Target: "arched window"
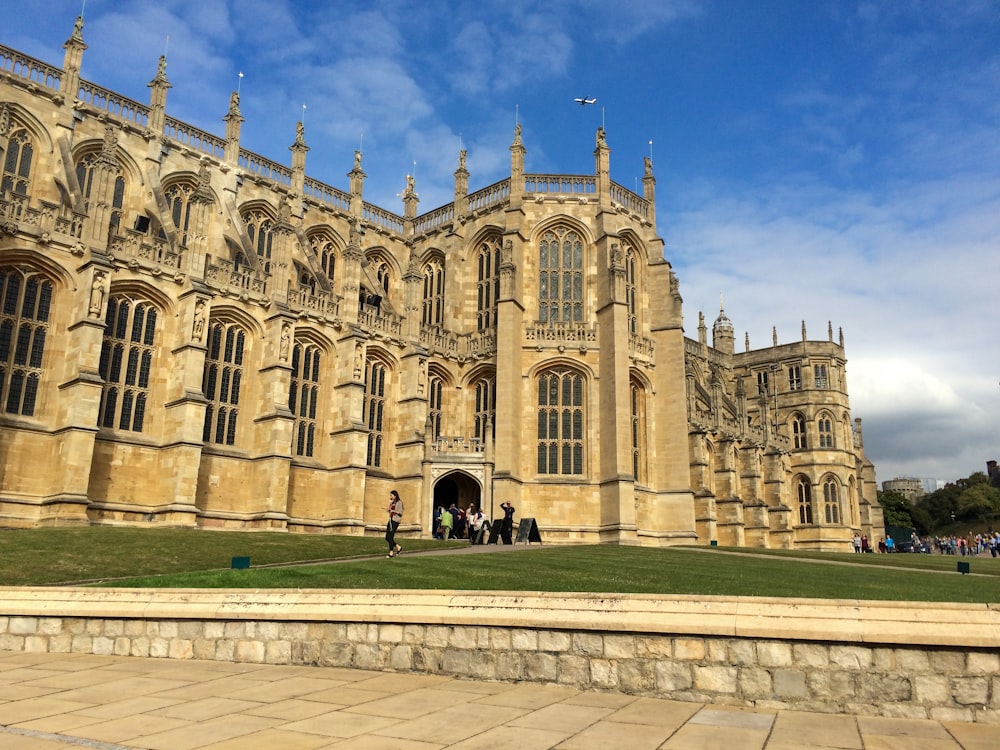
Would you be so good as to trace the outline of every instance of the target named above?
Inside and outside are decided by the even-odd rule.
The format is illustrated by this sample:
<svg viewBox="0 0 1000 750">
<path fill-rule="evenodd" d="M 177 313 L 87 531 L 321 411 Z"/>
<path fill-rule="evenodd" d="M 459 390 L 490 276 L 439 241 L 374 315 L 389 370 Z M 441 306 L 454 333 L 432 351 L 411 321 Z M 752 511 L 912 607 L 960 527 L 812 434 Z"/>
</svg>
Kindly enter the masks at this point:
<svg viewBox="0 0 1000 750">
<path fill-rule="evenodd" d="M 292 370 L 289 397 L 289 409 L 295 417 L 293 437 L 293 454 L 301 456 L 312 457 L 314 452 L 317 424 L 317 406 L 320 389 L 320 349 L 315 345 L 296 342 L 293 347 L 291 364 Z"/>
<path fill-rule="evenodd" d="M 336 254 L 334 242 L 324 234 L 320 234 L 310 238 L 311 247 L 316 255 L 320 265 L 331 285 L 333 284 L 335 276 L 336 262 Z"/>
<path fill-rule="evenodd" d="M 188 233 L 191 228 L 192 198 L 197 188 L 192 183 L 174 183 L 163 191 L 169 207 L 172 220 L 179 233 L 178 238 L 181 247 L 188 247 Z"/>
<path fill-rule="evenodd" d="M 236 441 L 240 399 L 244 374 L 244 362 L 247 333 L 237 325 L 215 321 L 210 324 L 202 390 L 208 402 L 203 429 L 203 441 L 232 446 Z"/>
<path fill-rule="evenodd" d="M 645 391 L 639 383 L 632 381 L 630 388 L 631 425 L 632 465 L 634 478 L 637 483 L 644 484 L 646 480 L 645 470 Z"/>
<path fill-rule="evenodd" d="M 634 248 L 626 245 L 625 256 L 625 283 L 626 303 L 629 333 L 634 335 L 640 332 L 639 317 L 638 263 Z"/>
<path fill-rule="evenodd" d="M 832 427 L 833 423 L 829 416 L 824 414 L 820 416 L 817 422 L 819 437 L 819 448 L 831 448 L 835 447 L 834 442 L 834 435 Z"/>
<path fill-rule="evenodd" d="M 43 371 L 43 357 L 53 292 L 53 284 L 39 276 L 13 268 L 0 268 L 0 397 L 5 413 L 33 416 Z"/>
<path fill-rule="evenodd" d="M 499 235 L 485 240 L 479 246 L 477 257 L 477 331 L 483 331 L 493 329 L 496 325 L 497 305 L 500 288 L 500 280 L 499 269 L 501 257 L 500 251 L 501 241 Z"/>
<path fill-rule="evenodd" d="M 364 415 L 368 431 L 367 464 L 372 467 L 381 467 L 383 454 L 385 402 L 387 369 L 385 365 L 376 360 L 369 359 L 366 364 L 365 383 Z"/>
<path fill-rule="evenodd" d="M 791 424 L 793 436 L 793 447 L 796 449 L 803 449 L 807 448 L 806 429 L 806 424 L 804 419 L 801 415 L 796 415 L 791 418 Z"/>
<path fill-rule="evenodd" d="M 375 260 L 374 266 L 375 276 L 383 291 L 383 296 L 388 296 L 391 284 L 391 269 L 389 263 L 383 259 Z"/>
<path fill-rule="evenodd" d="M 839 501 L 839 487 L 837 482 L 834 478 L 829 478 L 824 481 L 823 488 L 825 516 L 825 522 L 828 524 L 839 524 L 841 516 Z"/>
<path fill-rule="evenodd" d="M 423 286 L 422 325 L 442 325 L 444 317 L 445 271 L 440 258 L 435 258 L 426 263 L 423 269 Z"/>
<path fill-rule="evenodd" d="M 583 379 L 579 373 L 565 370 L 543 372 L 538 379 L 537 468 L 539 474 L 553 474 L 578 475 L 583 474 L 584 434 L 584 412 Z"/>
<path fill-rule="evenodd" d="M 110 214 L 108 218 L 109 233 L 116 234 L 121 222 L 125 192 L 125 181 L 120 168 L 110 163 L 99 153 L 91 153 L 83 157 L 77 162 L 76 169 L 77 179 L 83 195 L 88 213 L 95 215 L 95 202 L 102 204 L 110 193 Z"/>
<path fill-rule="evenodd" d="M 260 260 L 261 266 L 265 274 L 271 274 L 271 261 L 274 233 L 273 221 L 266 213 L 260 210 L 253 210 L 243 214 L 243 218 L 251 244 Z"/>
<path fill-rule="evenodd" d="M 148 399 L 157 319 L 157 310 L 148 302 L 131 300 L 124 297 L 115 296 L 109 300 L 99 368 L 99 372 L 104 381 L 98 420 L 99 427 L 142 432 Z"/>
<path fill-rule="evenodd" d="M 474 437 L 484 443 L 487 436 L 486 431 L 487 424 L 493 425 L 491 437 L 495 437 L 495 397 L 496 387 L 495 378 L 491 377 L 478 379 L 475 385 Z"/>
<path fill-rule="evenodd" d="M 539 245 L 539 321 L 543 323 L 583 323 L 583 244 L 576 232 L 565 228 L 556 228 L 544 232 Z"/>
<path fill-rule="evenodd" d="M 8 140 L 7 149 L 0 178 L 0 195 L 5 194 L 9 191 L 18 195 L 27 196 L 30 192 L 30 175 L 33 157 L 33 146 L 26 130 L 22 128 L 14 130 Z"/>
<path fill-rule="evenodd" d="M 443 394 L 443 382 L 441 378 L 435 375 L 430 375 L 429 382 L 428 417 L 431 424 L 431 434 L 435 439 L 440 437 L 441 433 L 442 410 Z"/>
<path fill-rule="evenodd" d="M 799 523 L 805 525 L 813 525 L 813 515 L 811 493 L 811 487 L 808 481 L 804 478 L 800 478 L 797 482 L 796 486 L 798 503 L 799 519 Z"/>
</svg>

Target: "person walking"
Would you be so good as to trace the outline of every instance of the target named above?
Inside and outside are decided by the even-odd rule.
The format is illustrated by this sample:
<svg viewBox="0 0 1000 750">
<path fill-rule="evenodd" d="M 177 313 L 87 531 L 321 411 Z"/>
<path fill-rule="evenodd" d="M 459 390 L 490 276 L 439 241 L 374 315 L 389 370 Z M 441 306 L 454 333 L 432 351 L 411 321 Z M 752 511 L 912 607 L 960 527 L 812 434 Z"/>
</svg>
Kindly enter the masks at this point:
<svg viewBox="0 0 1000 750">
<path fill-rule="evenodd" d="M 388 511 L 389 517 L 387 522 L 385 538 L 388 544 L 389 551 L 386 557 L 391 558 L 398 556 L 402 551 L 402 547 L 395 540 L 395 534 L 401 522 L 403 516 L 404 508 L 403 502 L 396 491 L 392 490 L 390 493 L 390 503 L 388 507 Z"/>
<path fill-rule="evenodd" d="M 512 544 L 513 520 L 515 509 L 510 502 L 504 502 L 499 505 L 504 513 L 500 534 L 503 544 L 508 545 Z"/>
</svg>

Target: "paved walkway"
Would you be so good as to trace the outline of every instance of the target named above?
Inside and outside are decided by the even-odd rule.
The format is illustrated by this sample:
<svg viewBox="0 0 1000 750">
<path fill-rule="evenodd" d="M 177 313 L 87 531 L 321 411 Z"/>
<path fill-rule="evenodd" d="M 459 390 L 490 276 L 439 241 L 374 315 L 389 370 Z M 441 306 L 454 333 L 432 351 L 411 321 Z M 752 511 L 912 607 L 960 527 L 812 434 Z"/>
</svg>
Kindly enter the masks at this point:
<svg viewBox="0 0 1000 750">
<path fill-rule="evenodd" d="M 586 691 L 560 686 L 483 682 L 405 673 L 386 673 L 347 669 L 68 654 L 42 654 L 0 651 L 0 747 L 4 750 L 66 750 L 75 747 L 115 750 L 123 748 L 230 750 L 435 750 L 442 747 L 460 750 L 617 750 L 714 750 L 836 748 L 843 750 L 995 750 L 1000 744 L 1000 726 L 962 723 L 820 714 L 795 711 L 751 710 Z"/>
</svg>

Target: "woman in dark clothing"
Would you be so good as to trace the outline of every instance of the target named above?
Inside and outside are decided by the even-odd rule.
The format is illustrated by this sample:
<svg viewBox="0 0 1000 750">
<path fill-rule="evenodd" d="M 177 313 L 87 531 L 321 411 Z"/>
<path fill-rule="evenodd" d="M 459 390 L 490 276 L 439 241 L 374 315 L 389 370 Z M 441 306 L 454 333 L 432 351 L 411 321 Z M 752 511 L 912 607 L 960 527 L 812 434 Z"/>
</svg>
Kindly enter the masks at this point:
<svg viewBox="0 0 1000 750">
<path fill-rule="evenodd" d="M 395 542 L 395 535 L 403 516 L 404 508 L 403 503 L 397 492 L 394 490 L 390 492 L 390 503 L 388 509 L 389 518 L 387 524 L 385 538 L 388 544 L 389 550 L 387 557 L 391 558 L 399 555 L 402 551 L 402 547 Z"/>
</svg>

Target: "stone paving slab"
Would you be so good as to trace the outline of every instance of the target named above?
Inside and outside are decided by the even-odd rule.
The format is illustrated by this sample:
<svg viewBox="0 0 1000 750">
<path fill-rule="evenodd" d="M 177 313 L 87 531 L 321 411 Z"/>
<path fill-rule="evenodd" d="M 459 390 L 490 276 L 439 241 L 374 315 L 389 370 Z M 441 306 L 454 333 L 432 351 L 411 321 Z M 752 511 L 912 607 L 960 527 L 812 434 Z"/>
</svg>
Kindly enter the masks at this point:
<svg viewBox="0 0 1000 750">
<path fill-rule="evenodd" d="M 996 750 L 1000 745 L 1000 725 L 864 716 L 837 715 L 774 709 L 719 706 L 580 690 L 565 686 L 474 681 L 438 676 L 318 667 L 297 667 L 150 658 L 0 651 L 0 746 L 5 750 L 123 750 L 137 748 L 170 750 L 592 750 L 620 747 L 632 750 L 912 750 Z"/>
</svg>

